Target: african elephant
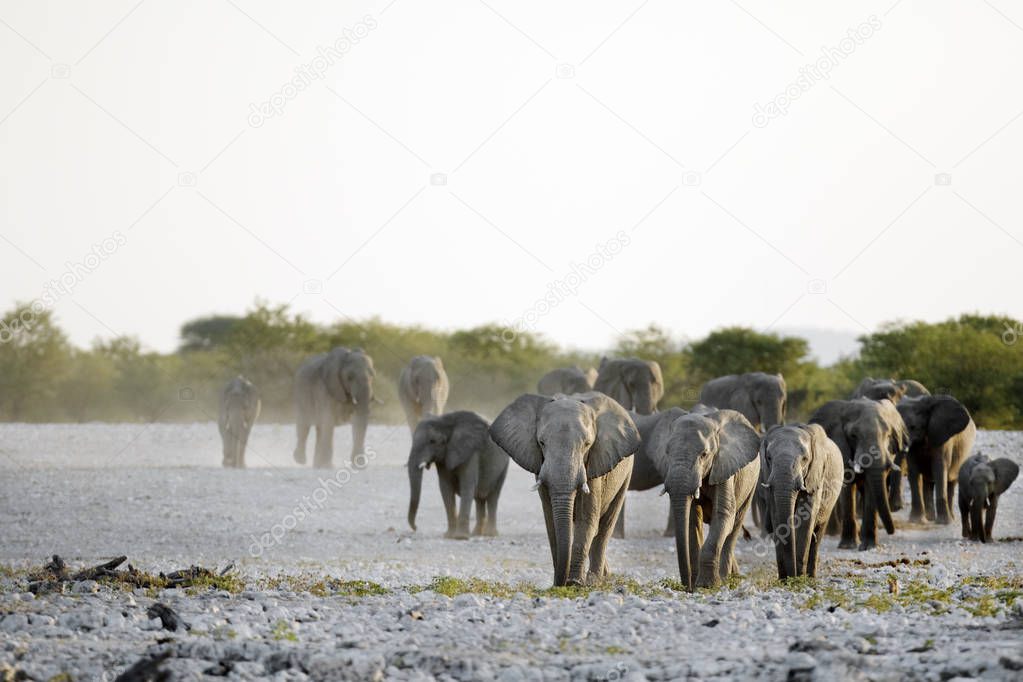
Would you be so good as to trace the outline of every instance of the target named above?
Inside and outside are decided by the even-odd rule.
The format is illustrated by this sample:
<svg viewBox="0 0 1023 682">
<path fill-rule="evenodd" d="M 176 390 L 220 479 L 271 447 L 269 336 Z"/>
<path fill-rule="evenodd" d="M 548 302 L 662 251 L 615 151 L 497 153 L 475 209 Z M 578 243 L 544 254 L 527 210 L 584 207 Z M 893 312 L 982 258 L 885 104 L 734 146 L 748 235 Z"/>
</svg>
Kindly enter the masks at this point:
<svg viewBox="0 0 1023 682">
<path fill-rule="evenodd" d="M 1014 462 L 1006 458 L 991 460 L 985 455 L 979 453 L 970 457 L 963 463 L 959 473 L 959 502 L 963 537 L 984 542 L 991 542 L 999 495 L 1007 490 L 1019 474 L 1019 466 Z"/>
<path fill-rule="evenodd" d="M 363 466 L 365 436 L 368 424 L 370 405 L 374 400 L 373 387 L 375 372 L 372 359 L 360 348 L 350 349 L 336 346 L 331 352 L 307 359 L 298 369 L 295 380 L 297 443 L 294 453 L 294 460 L 301 465 L 306 461 L 305 447 L 310 428 L 316 426 L 314 466 L 324 468 L 332 467 L 334 426 L 351 420 L 353 436 L 351 459 L 353 466 Z"/>
<path fill-rule="evenodd" d="M 685 409 L 675 407 L 663 412 L 659 412 L 649 415 L 630 414 L 640 434 L 641 443 L 633 458 L 633 470 L 628 490 L 644 491 L 664 484 L 664 479 L 648 452 L 650 437 L 657 425 L 663 421 L 670 422 L 688 413 Z M 625 538 L 625 505 L 624 502 L 613 532 L 613 538 Z M 664 532 L 664 537 L 674 537 L 675 533 L 674 517 L 669 513 L 668 523 Z"/>
<path fill-rule="evenodd" d="M 881 379 L 865 377 L 854 391 L 850 399 L 867 398 L 874 400 L 880 400 L 887 399 L 896 404 L 904 397 L 915 397 L 931 394 L 920 382 L 913 380 Z M 888 483 L 889 504 L 892 511 L 899 511 L 903 508 L 902 489 L 903 469 L 905 465 L 905 451 L 900 451 L 896 456 L 895 461 L 896 467 L 889 472 Z"/>
<path fill-rule="evenodd" d="M 575 366 L 571 367 L 559 368 L 550 371 L 538 381 L 537 392 L 542 395 L 584 393 L 592 390 L 597 376 L 597 371 L 591 367 L 586 372 Z"/>
<path fill-rule="evenodd" d="M 258 392 L 254 385 L 240 375 L 229 381 L 222 392 L 220 400 L 218 425 L 223 444 L 223 467 L 245 468 L 245 450 L 252 427 L 260 412 L 261 402 Z"/>
<path fill-rule="evenodd" d="M 601 392 L 615 400 L 627 410 L 634 410 L 640 414 L 650 414 L 657 411 L 657 404 L 664 392 L 664 385 L 660 365 L 654 361 L 646 361 L 634 358 L 609 360 L 605 357 L 601 361 L 593 390 Z"/>
<path fill-rule="evenodd" d="M 420 355 L 412 358 L 409 364 L 401 370 L 398 388 L 399 397 L 409 425 L 410 431 L 414 434 L 418 421 L 425 416 L 434 416 L 443 414 L 449 391 L 449 382 L 440 357 Z"/>
<path fill-rule="evenodd" d="M 425 417 L 416 427 L 407 465 L 410 487 L 408 523 L 416 531 L 415 521 L 420 499 L 423 471 L 436 463 L 441 495 L 446 509 L 448 526 L 445 538 L 469 539 L 470 500 L 475 500 L 476 512 L 476 525 L 472 535 L 497 536 L 497 505 L 508 469 L 509 457 L 489 436 L 489 423 L 475 412 L 457 411 L 445 415 Z M 455 496 L 462 498 L 457 514 Z"/>
<path fill-rule="evenodd" d="M 787 395 L 785 381 L 781 374 L 772 375 L 761 372 L 754 372 L 738 375 L 728 375 L 709 380 L 701 389 L 700 402 L 719 409 L 731 409 L 740 412 L 761 434 L 773 426 L 783 424 L 785 419 Z"/>
<path fill-rule="evenodd" d="M 810 423 L 821 425 L 828 436 L 838 447 L 842 455 L 844 467 L 844 484 L 839 498 L 838 511 L 842 526 L 839 548 L 853 548 L 857 546 L 858 532 L 856 517 L 857 495 L 863 493 L 862 535 L 858 549 L 864 550 L 876 547 L 876 523 L 879 516 L 887 534 L 893 534 L 895 529 L 886 488 L 887 473 L 896 466 L 894 458 L 906 437 L 906 427 L 894 405 L 888 400 L 875 401 L 861 397 L 855 400 L 834 400 L 824 404 L 811 416 Z"/>
<path fill-rule="evenodd" d="M 682 584 L 691 591 L 696 587 L 713 587 L 739 569 L 734 557 L 734 546 L 742 530 L 742 521 L 750 505 L 760 472 L 759 450 L 760 437 L 746 418 L 735 410 L 717 410 L 703 414 L 682 414 L 657 422 L 645 443 L 645 455 L 650 458 L 664 482 L 663 492 L 669 495 L 671 511 L 675 519 L 675 535 L 678 567 Z M 702 526 L 705 518 L 710 530 L 704 542 Z"/>
<path fill-rule="evenodd" d="M 952 516 L 951 503 L 961 464 L 970 455 L 976 435 L 976 427 L 966 407 L 953 397 L 945 395 L 927 395 L 914 398 L 905 398 L 896 406 L 909 431 L 910 443 L 907 457 L 911 502 L 910 520 L 919 522 L 925 519 L 948 525 Z"/>
<path fill-rule="evenodd" d="M 844 463 L 838 447 L 818 424 L 795 424 L 772 428 L 764 438 L 761 448 L 761 485 L 769 500 L 765 508 L 765 527 L 774 539 L 779 579 L 801 576 L 816 577 L 820 544 L 823 540 L 826 526 L 843 486 Z"/>
<path fill-rule="evenodd" d="M 505 450 L 518 465 L 535 475 L 545 519 L 554 570 L 554 585 L 580 584 L 607 576 L 606 547 L 629 485 L 633 464 L 632 455 L 640 445 L 640 437 L 631 417 L 617 402 L 598 391 L 568 396 L 560 395 L 554 398 L 532 394 L 520 396 L 502 411 L 491 426 L 490 433 L 496 443 Z M 588 556 L 590 572 L 584 573 Z"/>
</svg>

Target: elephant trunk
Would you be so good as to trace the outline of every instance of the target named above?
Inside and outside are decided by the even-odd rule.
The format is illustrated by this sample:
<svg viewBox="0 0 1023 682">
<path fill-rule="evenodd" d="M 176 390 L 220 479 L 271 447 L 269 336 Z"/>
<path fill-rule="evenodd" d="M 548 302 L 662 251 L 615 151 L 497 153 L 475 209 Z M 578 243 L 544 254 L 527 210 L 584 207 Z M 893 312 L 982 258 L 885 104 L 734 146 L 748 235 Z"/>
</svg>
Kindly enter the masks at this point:
<svg viewBox="0 0 1023 682">
<path fill-rule="evenodd" d="M 551 502 L 555 533 L 555 540 L 556 554 L 554 558 L 555 570 L 554 586 L 563 586 L 567 585 L 573 543 L 574 511 L 575 491 L 568 493 L 563 493 L 552 498 Z"/>
<path fill-rule="evenodd" d="M 891 535 L 895 531 L 893 518 L 889 501 L 887 488 L 885 484 L 885 469 L 882 465 L 871 469 L 867 474 L 867 494 L 872 495 L 876 509 L 887 534 Z"/>
<path fill-rule="evenodd" d="M 415 521 L 418 510 L 420 499 L 423 474 L 423 469 L 416 460 L 411 457 L 407 465 L 410 487 L 410 494 L 407 520 L 409 525 L 414 532 L 417 529 Z"/>
<path fill-rule="evenodd" d="M 983 523 L 983 510 L 985 499 L 981 497 L 974 499 L 970 512 L 971 516 L 971 539 L 987 542 L 985 530 Z"/>
<path fill-rule="evenodd" d="M 654 412 L 652 392 L 652 387 L 646 387 L 633 394 L 633 408 L 639 415 L 648 415 Z"/>
<path fill-rule="evenodd" d="M 802 573 L 796 562 L 796 552 L 797 544 L 795 538 L 796 529 L 795 522 L 795 515 L 796 493 L 790 481 L 787 485 L 779 484 L 774 487 L 773 506 L 773 518 L 781 520 L 781 523 L 776 523 L 774 527 L 774 535 L 775 543 L 782 549 L 779 553 L 785 577 L 792 578 Z"/>
<path fill-rule="evenodd" d="M 352 446 L 351 459 L 353 467 L 358 468 L 366 464 L 365 456 L 361 461 L 357 459 L 359 455 L 364 455 L 365 437 L 368 425 L 371 396 L 368 396 L 366 400 L 360 400 L 356 405 L 351 417 L 353 445 Z"/>
<path fill-rule="evenodd" d="M 242 447 L 244 432 L 244 411 L 239 407 L 229 407 L 228 411 L 226 432 L 224 436 L 224 462 L 224 466 L 233 467 L 241 466 L 243 459 Z"/>
<path fill-rule="evenodd" d="M 676 549 L 680 580 L 684 588 L 690 592 L 694 590 L 695 576 L 695 568 L 691 561 L 690 535 L 691 508 L 695 501 L 691 495 L 672 493 L 670 497 L 671 512 L 675 522 L 675 531 Z"/>
<path fill-rule="evenodd" d="M 768 404 L 762 411 L 760 415 L 761 427 L 765 433 L 772 427 L 778 425 L 782 425 L 784 421 L 783 407 L 781 402 Z"/>
</svg>

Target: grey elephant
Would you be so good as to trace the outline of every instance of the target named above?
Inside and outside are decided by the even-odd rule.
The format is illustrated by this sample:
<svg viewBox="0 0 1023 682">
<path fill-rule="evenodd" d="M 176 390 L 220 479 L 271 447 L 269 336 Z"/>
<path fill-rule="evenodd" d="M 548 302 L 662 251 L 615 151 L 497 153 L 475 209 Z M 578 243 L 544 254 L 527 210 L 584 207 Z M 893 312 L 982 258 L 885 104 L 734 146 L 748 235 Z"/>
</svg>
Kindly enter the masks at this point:
<svg viewBox="0 0 1023 682">
<path fill-rule="evenodd" d="M 497 536 L 497 506 L 509 465 L 509 456 L 494 443 L 489 434 L 489 423 L 475 412 L 457 411 L 445 415 L 425 417 L 416 427 L 407 465 L 410 487 L 408 525 L 415 531 L 424 470 L 436 465 L 441 495 L 446 509 L 448 527 L 444 537 L 458 539 L 469 539 L 470 500 L 476 502 L 476 523 L 472 535 Z M 456 514 L 456 496 L 462 498 Z"/>
<path fill-rule="evenodd" d="M 904 397 L 915 397 L 931 394 L 920 382 L 914 380 L 878 379 L 866 376 L 852 393 L 851 399 L 864 398 L 875 400 L 889 399 L 896 404 Z M 905 459 L 906 451 L 897 452 L 895 461 L 896 467 L 889 472 L 888 483 L 889 504 L 892 511 L 899 511 L 903 508 L 902 487 L 903 476 L 906 465 Z"/>
<path fill-rule="evenodd" d="M 662 419 L 652 429 L 644 446 L 646 455 L 652 462 L 664 481 L 662 493 L 669 496 L 671 512 L 674 517 L 677 560 L 681 582 L 690 591 L 697 587 L 716 587 L 731 573 L 739 572 L 733 549 L 742 529 L 742 520 L 750 506 L 760 473 L 759 447 L 761 438 L 747 419 L 735 410 L 716 410 L 702 414 L 676 414 L 675 418 Z M 703 522 L 710 524 L 707 536 L 703 538 Z"/>
<path fill-rule="evenodd" d="M 800 576 L 816 577 L 820 546 L 825 534 L 825 530 L 842 488 L 844 467 L 842 456 L 838 447 L 818 424 L 795 424 L 772 428 L 764 438 L 761 448 L 761 488 L 767 494 L 765 525 L 775 544 L 779 579 Z"/>
<path fill-rule="evenodd" d="M 875 400 L 888 399 L 897 404 L 904 397 L 918 397 L 922 395 L 931 395 L 923 384 L 915 380 L 881 379 L 866 377 L 860 383 L 854 391 L 850 399 L 867 398 Z"/>
<path fill-rule="evenodd" d="M 986 543 L 992 541 L 992 532 L 997 510 L 998 498 L 1012 485 L 1019 473 L 1019 466 L 1011 460 L 1004 458 L 991 460 L 985 455 L 979 453 L 970 457 L 963 463 L 959 473 L 959 503 L 963 537 Z"/>
<path fill-rule="evenodd" d="M 219 404 L 219 415 L 218 424 L 223 446 L 223 459 L 222 463 L 224 467 L 245 468 L 245 451 L 250 432 L 260 412 L 261 402 L 257 388 L 241 374 L 228 382 L 222 391 Z"/>
<path fill-rule="evenodd" d="M 533 394 L 520 396 L 502 411 L 491 426 L 490 432 L 495 442 L 506 451 L 517 464 L 537 477 L 537 487 L 543 509 L 554 570 L 554 585 L 581 584 L 607 576 L 606 547 L 629 485 L 633 464 L 632 455 L 640 445 L 639 434 L 629 414 L 615 401 L 598 391 L 579 394 L 550 397 Z"/>
<path fill-rule="evenodd" d="M 709 380 L 701 389 L 700 402 L 715 408 L 736 410 L 745 416 L 755 428 L 762 433 L 773 426 L 783 424 L 785 419 L 787 396 L 786 384 L 781 374 L 767 374 L 760 371 L 737 375 L 728 375 Z"/>
<path fill-rule="evenodd" d="M 839 448 L 843 459 L 845 484 L 842 489 L 837 510 L 841 523 L 841 539 L 838 548 L 857 548 L 863 551 L 877 546 L 877 518 L 881 520 L 887 534 L 893 534 L 895 529 L 887 493 L 886 480 L 889 472 L 896 467 L 895 454 L 903 448 L 907 434 L 906 427 L 894 405 L 888 400 L 877 401 L 861 398 L 854 400 L 836 400 L 826 403 L 815 411 L 809 422 L 821 425 L 828 436 Z M 859 494 L 863 496 L 862 529 L 858 529 L 856 508 Z"/>
<path fill-rule="evenodd" d="M 627 410 L 633 410 L 640 414 L 650 414 L 657 411 L 657 404 L 664 392 L 664 385 L 660 365 L 654 361 L 647 361 L 635 358 L 617 359 L 609 359 L 605 357 L 601 361 L 593 390 L 601 392 L 615 400 Z"/>
<path fill-rule="evenodd" d="M 537 392 L 542 395 L 546 395 L 584 393 L 592 390 L 597 377 L 597 370 L 592 367 L 585 371 L 575 366 L 551 370 L 540 379 L 537 386 Z"/>
<path fill-rule="evenodd" d="M 306 460 L 306 443 L 310 429 L 315 426 L 316 430 L 315 452 L 313 465 L 318 468 L 330 468 L 333 461 L 333 435 L 335 425 L 350 421 L 352 425 L 352 444 L 351 459 L 353 466 L 363 467 L 365 436 L 368 425 L 370 406 L 374 400 L 373 385 L 375 374 L 372 358 L 359 348 L 336 347 L 328 353 L 309 358 L 299 368 L 296 374 L 294 387 L 296 410 L 297 442 L 293 460 L 302 465 Z"/>
<path fill-rule="evenodd" d="M 449 392 L 449 381 L 440 357 L 420 355 L 412 358 L 409 364 L 403 368 L 399 376 L 398 393 L 411 432 L 415 433 L 416 425 L 424 416 L 434 416 L 443 414 Z"/>
<path fill-rule="evenodd" d="M 907 458 L 911 503 L 910 521 L 921 522 L 924 518 L 942 524 L 950 523 L 952 516 L 951 502 L 962 463 L 971 453 L 976 435 L 976 427 L 966 407 L 953 397 L 946 395 L 927 395 L 914 398 L 905 398 L 899 402 L 897 408 L 909 432 L 910 442 Z"/>
</svg>

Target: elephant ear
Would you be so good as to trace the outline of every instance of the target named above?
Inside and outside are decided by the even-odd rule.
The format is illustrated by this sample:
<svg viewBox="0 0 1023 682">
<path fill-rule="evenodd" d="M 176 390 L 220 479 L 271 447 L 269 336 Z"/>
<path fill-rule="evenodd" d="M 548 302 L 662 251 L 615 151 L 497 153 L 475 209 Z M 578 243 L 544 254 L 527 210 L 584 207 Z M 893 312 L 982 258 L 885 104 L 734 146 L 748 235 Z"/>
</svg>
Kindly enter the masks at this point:
<svg viewBox="0 0 1023 682">
<path fill-rule="evenodd" d="M 489 436 L 487 423 L 477 415 L 467 412 L 450 415 L 453 426 L 447 444 L 444 464 L 447 469 L 452 470 L 462 465 L 474 455 L 484 451 Z"/>
<path fill-rule="evenodd" d="M 718 423 L 719 448 L 708 477 L 709 484 L 715 485 L 725 482 L 741 469 L 759 457 L 761 439 L 748 420 L 739 412 L 732 410 L 720 410 L 705 417 Z"/>
<path fill-rule="evenodd" d="M 932 448 L 941 445 L 954 435 L 959 433 L 965 429 L 971 420 L 969 412 L 959 401 L 948 397 L 936 399 L 936 404 L 931 411 L 928 421 L 927 435 L 929 443 Z"/>
<path fill-rule="evenodd" d="M 894 402 L 887 398 L 876 401 L 880 413 L 885 422 L 890 428 L 892 432 L 892 452 L 893 456 L 908 449 L 910 442 L 910 437 L 905 423 Z"/>
<path fill-rule="evenodd" d="M 646 361 L 652 376 L 654 386 L 653 387 L 653 401 L 655 405 L 663 397 L 664 391 L 664 385 L 663 378 L 660 366 L 656 361 Z"/>
<path fill-rule="evenodd" d="M 816 424 L 822 427 L 828 437 L 838 448 L 842 456 L 843 461 L 847 466 L 851 466 L 853 455 L 852 449 L 845 435 L 845 423 L 844 416 L 846 401 L 837 400 L 826 403 L 815 411 L 810 420 L 810 424 Z"/>
<path fill-rule="evenodd" d="M 638 429 L 627 411 L 614 400 L 599 392 L 589 392 L 575 396 L 596 412 L 596 438 L 588 453 L 586 466 L 588 479 L 599 477 L 608 473 L 625 458 L 632 455 L 639 449 L 641 441 Z"/>
<path fill-rule="evenodd" d="M 340 402 L 350 402 L 350 396 L 341 379 L 341 368 L 351 352 L 342 347 L 337 347 L 328 353 L 321 367 L 321 377 L 329 394 L 336 400 Z"/>
<path fill-rule="evenodd" d="M 534 474 L 538 474 L 543 460 L 542 452 L 537 441 L 537 422 L 542 407 L 551 401 L 551 398 L 535 394 L 524 394 L 502 410 L 489 429 L 492 439 L 522 468 Z"/>
<path fill-rule="evenodd" d="M 824 471 L 832 451 L 838 453 L 839 449 L 819 424 L 808 424 L 801 427 L 809 434 L 811 446 L 811 464 L 808 471 L 809 475 L 804 477 L 804 485 L 811 492 L 815 492 L 824 480 Z"/>
<path fill-rule="evenodd" d="M 665 474 L 667 468 L 666 455 L 667 446 L 671 436 L 673 422 L 688 413 L 684 410 L 676 407 L 653 415 L 633 417 L 637 421 L 654 421 L 653 426 L 646 431 L 640 430 L 641 443 L 640 449 L 655 466 L 661 474 Z"/>
<path fill-rule="evenodd" d="M 990 462 L 990 465 L 995 474 L 995 495 L 1001 495 L 1006 491 L 1016 479 L 1019 473 L 1019 466 L 1014 462 L 1005 458 L 1000 458 Z"/>
</svg>

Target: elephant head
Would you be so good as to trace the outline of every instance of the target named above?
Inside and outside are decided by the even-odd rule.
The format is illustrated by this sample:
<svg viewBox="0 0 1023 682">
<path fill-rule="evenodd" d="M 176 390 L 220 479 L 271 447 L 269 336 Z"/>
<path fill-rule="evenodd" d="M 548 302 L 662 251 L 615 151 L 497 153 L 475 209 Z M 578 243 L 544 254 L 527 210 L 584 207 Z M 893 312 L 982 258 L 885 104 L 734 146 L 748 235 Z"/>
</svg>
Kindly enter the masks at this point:
<svg viewBox="0 0 1023 682">
<path fill-rule="evenodd" d="M 409 373 L 409 388 L 415 400 L 421 407 L 424 416 L 442 414 L 448 395 L 449 386 L 447 376 L 440 358 L 433 356 L 417 356 L 412 360 L 408 369 Z"/>
<path fill-rule="evenodd" d="M 458 411 L 439 416 L 428 417 L 419 422 L 414 433 L 407 465 L 410 487 L 410 496 L 407 521 L 412 530 L 417 530 L 415 521 L 421 496 L 423 470 L 435 464 L 449 470 L 456 469 L 478 453 L 483 452 L 489 440 L 488 423 L 474 412 Z"/>
<path fill-rule="evenodd" d="M 965 406 L 953 397 L 945 395 L 925 395 L 914 398 L 906 398 L 899 402 L 897 409 L 905 424 L 910 440 L 911 447 L 922 446 L 931 449 L 940 447 L 953 436 L 965 430 L 972 419 Z"/>
<path fill-rule="evenodd" d="M 696 575 L 696 567 L 693 563 L 696 548 L 690 548 L 690 518 L 692 507 L 699 499 L 703 485 L 715 486 L 727 481 L 741 469 L 757 459 L 760 439 L 754 428 L 741 413 L 731 410 L 717 410 L 703 414 L 684 414 L 673 420 L 662 420 L 650 436 L 651 441 L 647 449 L 664 478 L 664 493 L 669 494 L 671 510 L 675 520 L 676 547 L 680 576 L 683 583 L 692 591 Z"/>
<path fill-rule="evenodd" d="M 656 362 L 633 358 L 609 360 L 605 357 L 601 361 L 594 389 L 611 397 L 626 409 L 635 411 L 639 414 L 650 414 L 657 411 L 657 404 L 663 395 L 664 385 L 660 365 Z"/>
<path fill-rule="evenodd" d="M 886 400 L 876 401 L 864 398 L 830 401 L 816 411 L 810 421 L 821 426 L 842 453 L 848 478 L 863 475 L 865 482 L 864 496 L 869 496 L 888 534 L 894 534 L 894 523 L 886 487 L 887 472 L 896 467 L 894 445 L 902 442 L 906 427 L 892 403 Z"/>
<path fill-rule="evenodd" d="M 862 398 L 877 400 L 887 399 L 897 404 L 905 394 L 907 388 L 899 384 L 893 379 L 877 379 L 870 377 L 865 377 L 851 395 L 851 399 Z"/>
<path fill-rule="evenodd" d="M 353 455 L 363 452 L 366 432 L 368 425 L 370 405 L 374 398 L 373 386 L 375 371 L 371 357 L 360 348 L 349 349 L 342 347 L 336 347 L 327 356 L 321 367 L 321 377 L 329 394 L 340 404 L 342 415 L 351 415 L 353 438 Z"/>
<path fill-rule="evenodd" d="M 595 374 L 591 377 L 588 372 L 584 372 L 577 367 L 566 367 L 552 370 L 543 376 L 538 383 L 537 390 L 539 394 L 552 396 L 558 393 L 568 394 L 583 393 L 593 390 L 593 383 L 596 371 L 591 368 L 589 369 Z"/>
<path fill-rule="evenodd" d="M 799 524 L 813 524 L 813 519 L 797 519 L 795 513 L 796 500 L 800 494 L 814 495 L 828 483 L 825 478 L 825 468 L 831 451 L 838 457 L 838 448 L 828 437 L 823 428 L 817 424 L 803 424 L 772 428 L 764 439 L 761 449 L 761 487 L 766 493 L 766 530 L 775 535 L 775 542 L 782 548 L 781 555 L 785 576 L 801 575 L 798 569 L 796 534 Z M 783 526 L 788 532 L 778 532 Z"/>
<path fill-rule="evenodd" d="M 721 409 L 731 409 L 740 412 L 763 432 L 774 426 L 784 423 L 787 406 L 787 388 L 782 374 L 767 374 L 760 371 L 739 375 L 728 375 L 714 379 L 706 383 L 701 391 L 700 401 Z"/>
<path fill-rule="evenodd" d="M 498 415 L 490 429 L 491 437 L 519 466 L 536 475 L 538 487 L 549 496 L 552 511 L 554 536 L 551 540 L 555 559 L 555 586 L 566 585 L 571 556 L 574 506 L 576 494 L 590 494 L 588 480 L 603 476 L 638 449 L 640 437 L 633 420 L 618 403 L 602 393 L 589 392 L 570 396 L 558 395 L 552 398 L 533 394 L 522 395 Z"/>
</svg>

